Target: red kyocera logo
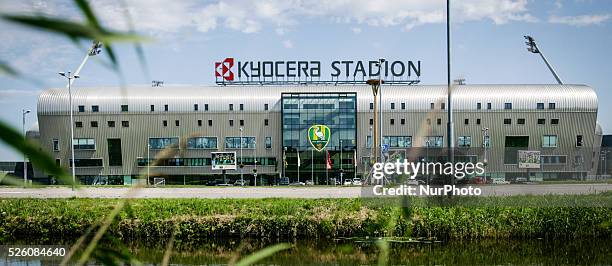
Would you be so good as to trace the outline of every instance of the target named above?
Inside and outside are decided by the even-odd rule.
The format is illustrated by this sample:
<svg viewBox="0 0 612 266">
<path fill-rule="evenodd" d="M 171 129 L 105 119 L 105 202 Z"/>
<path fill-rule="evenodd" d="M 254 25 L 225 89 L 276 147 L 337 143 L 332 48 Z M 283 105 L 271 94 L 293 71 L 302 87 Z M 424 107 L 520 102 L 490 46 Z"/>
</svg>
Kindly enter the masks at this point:
<svg viewBox="0 0 612 266">
<path fill-rule="evenodd" d="M 233 67 L 234 63 L 234 58 L 227 58 L 220 62 L 215 62 L 215 77 L 221 77 L 225 81 L 233 81 L 234 79 L 234 74 L 231 69 Z"/>
</svg>

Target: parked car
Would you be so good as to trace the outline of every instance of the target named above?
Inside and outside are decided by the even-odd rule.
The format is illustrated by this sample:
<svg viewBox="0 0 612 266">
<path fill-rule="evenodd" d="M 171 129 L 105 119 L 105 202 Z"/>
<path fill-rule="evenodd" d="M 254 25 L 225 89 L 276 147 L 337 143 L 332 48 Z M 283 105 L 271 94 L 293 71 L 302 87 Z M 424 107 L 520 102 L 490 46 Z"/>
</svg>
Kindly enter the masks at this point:
<svg viewBox="0 0 612 266">
<path fill-rule="evenodd" d="M 293 186 L 303 186 L 307 185 L 303 182 L 294 182 L 289 185 Z"/>
<path fill-rule="evenodd" d="M 525 183 L 529 180 L 527 178 L 523 177 L 518 177 L 515 179 L 515 183 L 520 183 L 518 184 Z"/>
<path fill-rule="evenodd" d="M 249 181 L 247 180 L 237 180 L 234 184 L 234 186 L 247 186 L 249 185 Z"/>
<path fill-rule="evenodd" d="M 345 186 L 349 186 L 353 185 L 353 181 L 350 179 L 345 179 L 343 185 Z"/>
<path fill-rule="evenodd" d="M 314 185 L 314 182 L 311 180 L 306 180 L 305 183 L 305 185 L 310 186 Z"/>
<path fill-rule="evenodd" d="M 502 179 L 493 179 L 492 182 L 492 184 L 510 184 L 510 182 Z"/>
<path fill-rule="evenodd" d="M 357 178 L 354 178 L 353 181 L 353 185 L 357 186 L 361 186 L 362 184 L 362 183 L 361 179 Z"/>
<path fill-rule="evenodd" d="M 289 179 L 288 177 L 282 177 L 281 179 L 280 177 L 279 185 L 281 185 L 285 186 L 290 184 Z"/>
</svg>

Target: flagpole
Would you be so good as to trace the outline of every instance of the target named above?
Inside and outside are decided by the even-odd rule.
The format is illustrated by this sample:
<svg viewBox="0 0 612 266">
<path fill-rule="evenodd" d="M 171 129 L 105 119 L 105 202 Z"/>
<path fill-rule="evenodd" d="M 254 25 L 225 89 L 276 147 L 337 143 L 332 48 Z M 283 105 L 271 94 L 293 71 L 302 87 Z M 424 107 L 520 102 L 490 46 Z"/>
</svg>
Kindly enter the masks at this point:
<svg viewBox="0 0 612 266">
<path fill-rule="evenodd" d="M 315 183 L 314 182 L 314 149 L 311 149 L 311 182 Z"/>
<path fill-rule="evenodd" d="M 297 177 L 297 181 L 299 184 L 300 180 L 300 171 L 301 161 L 299 153 L 299 151 L 295 151 L 297 152 L 297 157 L 298 161 L 297 168 L 298 172 Z"/>
<path fill-rule="evenodd" d="M 354 179 L 356 178 L 357 170 L 357 162 L 356 149 L 354 149 L 354 159 L 353 157 L 354 161 L 353 159 L 354 163 L 353 161 L 354 167 Z"/>
<path fill-rule="evenodd" d="M 326 158 L 325 156 L 326 164 L 326 184 L 329 185 L 329 175 L 328 177 L 329 169 L 329 152 L 326 148 Z"/>
</svg>

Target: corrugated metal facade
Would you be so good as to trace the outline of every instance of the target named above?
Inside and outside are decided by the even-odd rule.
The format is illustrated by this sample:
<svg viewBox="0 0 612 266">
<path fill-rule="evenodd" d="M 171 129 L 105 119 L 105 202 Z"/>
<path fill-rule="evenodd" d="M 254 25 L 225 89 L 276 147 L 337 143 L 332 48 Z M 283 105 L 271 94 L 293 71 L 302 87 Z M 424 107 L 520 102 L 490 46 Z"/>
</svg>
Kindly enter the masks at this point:
<svg viewBox="0 0 612 266">
<path fill-rule="evenodd" d="M 136 165 L 136 157 L 146 158 L 148 137 L 218 136 L 218 150 L 193 150 L 181 149 L 177 157 L 210 157 L 210 152 L 224 150 L 224 136 L 239 136 L 240 120 L 245 120 L 244 136 L 256 136 L 258 145 L 256 150 L 244 150 L 244 156 L 273 157 L 282 160 L 280 99 L 282 93 L 357 92 L 357 117 L 358 157 L 367 156 L 366 138 L 370 133 L 370 120 L 373 115 L 370 105 L 372 101 L 371 87 L 357 85 L 353 86 L 187 86 L 109 88 L 77 88 L 73 90 L 73 107 L 76 121 L 84 123 L 82 128 L 75 128 L 75 138 L 95 138 L 97 149 L 90 151 L 77 151 L 76 158 L 103 158 L 104 167 L 78 168 L 77 175 L 137 175 L 143 168 Z M 472 136 L 472 147 L 480 147 L 482 143 L 482 128 L 488 127 L 491 138 L 491 148 L 489 162 L 491 171 L 504 172 L 521 171 L 514 165 L 505 165 L 502 156 L 496 158 L 495 154 L 503 154 L 505 137 L 514 135 L 529 136 L 529 149 L 542 149 L 542 135 L 558 135 L 559 147 L 548 150 L 554 154 L 556 149 L 571 158 L 576 151 L 589 155 L 594 147 L 598 102 L 594 90 L 585 85 L 460 85 L 453 88 L 453 107 L 455 111 L 455 139 L 460 136 Z M 412 136 L 412 147 L 423 147 L 425 136 L 443 136 L 446 140 L 446 110 L 440 109 L 446 100 L 446 86 L 382 86 L 384 115 L 383 122 L 383 134 L 393 136 Z M 53 139 L 60 139 L 60 150 L 52 153 L 66 166 L 70 154 L 69 141 L 68 93 L 66 89 L 49 89 L 40 94 L 38 105 L 38 118 L 42 144 L 51 152 Z M 110 137 L 122 139 L 123 167 L 108 167 L 107 141 Z M 155 170 L 172 175 L 190 175 L 211 173 L 210 167 L 159 167 Z M 577 148 L 575 144 L 577 134 L 584 136 L 583 148 Z M 272 137 L 273 142 L 271 150 L 263 146 L 265 137 Z M 550 170 L 573 172 L 568 158 L 568 165 Z M 258 167 L 261 173 L 273 173 L 276 167 Z M 117 127 L 109 128 L 106 121 L 115 121 Z M 505 103 L 512 103 L 512 110 L 504 110 Z M 546 119 L 546 125 L 536 124 L 537 119 Z M 546 105 L 544 110 L 536 109 L 538 102 Z M 129 121 L 129 128 L 121 127 L 121 121 Z M 128 105 L 129 110 L 122 113 L 120 105 Z M 559 119 L 559 125 L 550 125 L 551 119 Z M 90 121 L 98 121 L 97 129 L 90 126 Z M 525 119 L 525 125 L 517 125 L 517 119 Z M 504 119 L 511 119 L 512 125 L 504 125 Z M 94 105 L 99 107 L 99 112 L 91 112 Z M 168 127 L 161 126 L 163 119 L 168 121 Z M 555 109 L 549 109 L 549 103 L 555 103 Z M 234 126 L 230 128 L 228 120 L 234 120 Z M 85 112 L 79 112 L 79 106 L 84 106 Z M 198 111 L 194 111 L 194 104 L 198 104 Z M 180 126 L 175 126 L 175 120 L 180 121 Z M 266 118 L 269 122 L 268 126 L 263 125 Z M 202 120 L 203 126 L 198 126 L 198 120 Z M 233 111 L 229 110 L 229 104 L 233 104 Z M 244 173 L 249 173 L 251 168 L 246 168 Z M 164 111 L 164 105 L 168 105 L 168 111 Z M 212 126 L 208 126 L 208 120 L 212 120 Z M 476 109 L 479 102 L 482 109 Z M 489 102 L 492 109 L 486 109 Z M 156 111 L 150 111 L 153 104 Z M 241 103 L 245 109 L 240 110 Z M 394 119 L 394 125 L 389 124 Z"/>
</svg>

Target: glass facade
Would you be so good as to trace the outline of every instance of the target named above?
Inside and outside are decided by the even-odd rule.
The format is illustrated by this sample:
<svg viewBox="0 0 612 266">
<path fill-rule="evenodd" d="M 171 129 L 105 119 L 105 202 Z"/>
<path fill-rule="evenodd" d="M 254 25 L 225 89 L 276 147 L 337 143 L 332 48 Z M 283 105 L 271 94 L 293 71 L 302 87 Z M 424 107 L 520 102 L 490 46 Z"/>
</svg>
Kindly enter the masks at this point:
<svg viewBox="0 0 612 266">
<path fill-rule="evenodd" d="M 285 176 L 289 177 L 292 182 L 296 181 L 298 173 L 298 157 L 299 161 L 300 181 L 311 180 L 319 184 L 329 184 L 334 178 L 339 181 L 341 171 L 345 178 L 354 178 L 354 151 L 356 147 L 356 130 L 357 108 L 356 93 L 283 93 L 281 98 L 282 104 L 282 142 L 286 160 L 285 166 Z M 331 135 L 327 146 L 320 152 L 313 149 L 308 138 L 308 129 L 314 125 L 324 125 L 329 127 Z M 328 153 L 332 169 L 328 169 L 326 164 Z"/>
</svg>

